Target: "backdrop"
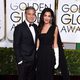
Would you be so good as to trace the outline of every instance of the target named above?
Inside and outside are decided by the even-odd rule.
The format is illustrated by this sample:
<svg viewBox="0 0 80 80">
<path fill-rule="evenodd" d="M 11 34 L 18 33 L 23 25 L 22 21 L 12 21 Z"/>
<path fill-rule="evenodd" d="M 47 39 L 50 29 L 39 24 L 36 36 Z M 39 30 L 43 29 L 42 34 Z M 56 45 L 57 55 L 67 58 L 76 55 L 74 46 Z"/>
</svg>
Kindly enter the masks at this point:
<svg viewBox="0 0 80 80">
<path fill-rule="evenodd" d="M 33 6 L 36 10 L 37 13 L 35 14 L 37 15 L 36 22 L 34 23 L 38 24 L 40 15 L 43 9 L 47 7 L 52 8 L 56 15 L 56 21 L 59 28 L 59 30 L 61 37 L 63 43 L 75 43 L 73 44 L 78 43 L 80 43 L 80 3 L 79 5 L 80 1 L 80 0 L 69 0 L 71 1 L 65 0 L 22 0 L 24 1 L 20 0 L 0 0 L 0 12 L 1 10 L 0 15 L 0 47 L 13 47 L 13 33 L 16 25 L 17 25 L 23 21 L 24 21 L 25 17 L 24 19 L 24 12 L 25 8 L 29 6 Z"/>
</svg>

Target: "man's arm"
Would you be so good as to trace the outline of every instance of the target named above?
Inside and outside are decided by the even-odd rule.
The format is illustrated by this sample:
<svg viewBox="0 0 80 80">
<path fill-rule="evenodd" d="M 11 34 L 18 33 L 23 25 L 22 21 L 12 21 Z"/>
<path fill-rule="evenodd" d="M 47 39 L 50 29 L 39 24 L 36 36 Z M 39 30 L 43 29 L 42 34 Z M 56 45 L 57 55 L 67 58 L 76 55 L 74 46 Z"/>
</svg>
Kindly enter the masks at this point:
<svg viewBox="0 0 80 80">
<path fill-rule="evenodd" d="M 17 62 L 21 64 L 22 63 L 21 60 L 22 62 L 21 50 L 20 52 L 21 48 L 20 50 L 21 40 L 21 33 L 20 26 L 16 26 L 18 27 L 15 27 L 13 38 L 13 46 L 14 50 L 17 60 Z"/>
</svg>

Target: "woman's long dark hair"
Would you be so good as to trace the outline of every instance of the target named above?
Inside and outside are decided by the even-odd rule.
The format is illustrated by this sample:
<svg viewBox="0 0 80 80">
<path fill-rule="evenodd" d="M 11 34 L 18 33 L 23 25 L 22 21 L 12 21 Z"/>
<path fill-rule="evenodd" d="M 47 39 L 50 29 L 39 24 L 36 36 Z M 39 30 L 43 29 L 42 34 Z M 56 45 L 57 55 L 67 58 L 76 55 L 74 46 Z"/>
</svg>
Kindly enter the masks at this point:
<svg viewBox="0 0 80 80">
<path fill-rule="evenodd" d="M 56 19 L 54 13 L 51 8 L 45 8 L 42 12 L 40 18 L 40 20 L 38 28 L 39 30 L 38 29 L 39 33 L 40 34 L 42 30 L 44 25 L 44 21 L 43 17 L 45 13 L 46 12 L 50 12 L 51 13 L 51 17 L 52 19 L 51 23 L 55 30 L 56 24 Z"/>
</svg>

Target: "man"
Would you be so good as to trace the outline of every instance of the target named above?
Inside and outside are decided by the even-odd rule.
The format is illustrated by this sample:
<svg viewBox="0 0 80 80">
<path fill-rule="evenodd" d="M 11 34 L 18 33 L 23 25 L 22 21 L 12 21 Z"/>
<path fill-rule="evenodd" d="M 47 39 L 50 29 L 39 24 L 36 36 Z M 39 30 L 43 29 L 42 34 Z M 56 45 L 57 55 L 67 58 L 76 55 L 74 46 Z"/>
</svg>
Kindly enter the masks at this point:
<svg viewBox="0 0 80 80">
<path fill-rule="evenodd" d="M 27 7 L 25 10 L 25 21 L 20 24 L 19 25 L 15 27 L 14 35 L 14 39 L 13 44 L 14 49 L 17 61 L 19 74 L 19 80 L 34 80 L 34 76 L 35 72 L 34 70 L 35 70 L 34 60 L 35 58 L 36 44 L 36 39 L 37 35 L 36 34 L 37 30 L 37 26 L 38 25 L 34 24 L 34 22 L 36 18 L 36 10 L 32 7 Z"/>
</svg>

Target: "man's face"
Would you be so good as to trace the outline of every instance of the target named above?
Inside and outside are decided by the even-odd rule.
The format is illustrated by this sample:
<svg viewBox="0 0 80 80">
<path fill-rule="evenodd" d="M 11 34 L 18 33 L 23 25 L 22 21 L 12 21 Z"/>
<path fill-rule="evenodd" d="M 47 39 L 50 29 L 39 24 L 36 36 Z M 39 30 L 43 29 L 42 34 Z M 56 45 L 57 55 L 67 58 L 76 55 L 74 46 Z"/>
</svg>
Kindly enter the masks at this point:
<svg viewBox="0 0 80 80">
<path fill-rule="evenodd" d="M 32 9 L 28 9 L 30 10 L 26 10 L 25 16 L 27 21 L 30 23 L 33 23 L 35 21 L 36 17 L 36 12 Z"/>
</svg>

